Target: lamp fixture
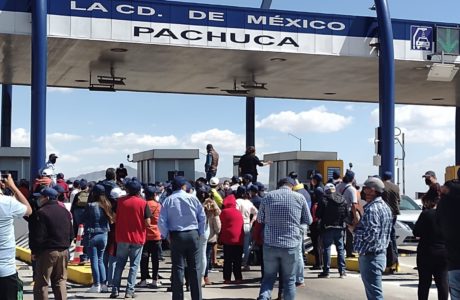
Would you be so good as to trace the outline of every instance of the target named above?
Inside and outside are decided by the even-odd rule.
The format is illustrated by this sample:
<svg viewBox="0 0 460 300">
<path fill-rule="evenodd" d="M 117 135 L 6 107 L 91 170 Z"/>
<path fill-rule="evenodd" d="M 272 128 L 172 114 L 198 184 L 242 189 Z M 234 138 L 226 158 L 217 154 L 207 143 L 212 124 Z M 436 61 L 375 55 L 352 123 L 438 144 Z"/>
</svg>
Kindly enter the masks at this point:
<svg viewBox="0 0 460 300">
<path fill-rule="evenodd" d="M 107 85 L 125 85 L 124 80 L 127 79 L 123 77 L 111 76 L 98 76 L 98 81 L 100 84 Z"/>
<path fill-rule="evenodd" d="M 110 92 L 114 92 L 117 90 L 115 90 L 113 85 L 95 84 L 90 84 L 89 89 L 91 91 L 97 91 Z"/>
<path fill-rule="evenodd" d="M 249 91 L 248 89 L 238 89 L 236 83 L 236 78 L 234 81 L 234 85 L 233 89 L 225 89 L 220 91 L 222 91 L 232 95 L 246 95 L 250 92 Z"/>
</svg>

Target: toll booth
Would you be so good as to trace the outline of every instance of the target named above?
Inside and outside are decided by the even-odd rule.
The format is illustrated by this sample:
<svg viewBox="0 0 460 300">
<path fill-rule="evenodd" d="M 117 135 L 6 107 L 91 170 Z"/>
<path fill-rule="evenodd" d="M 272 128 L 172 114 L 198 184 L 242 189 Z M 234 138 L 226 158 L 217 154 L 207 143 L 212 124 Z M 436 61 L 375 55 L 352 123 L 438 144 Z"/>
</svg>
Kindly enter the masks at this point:
<svg viewBox="0 0 460 300">
<path fill-rule="evenodd" d="M 199 149 L 154 149 L 133 154 L 133 162 L 137 162 L 137 177 L 143 182 L 148 183 L 152 183 L 156 181 L 164 182 L 173 179 L 176 175 L 180 175 L 190 180 L 195 180 L 195 160 L 199 158 Z"/>
<path fill-rule="evenodd" d="M 445 172 L 445 181 L 453 180 L 456 179 L 460 179 L 458 178 L 457 177 L 457 173 L 460 167 L 460 166 L 447 166 Z"/>
<path fill-rule="evenodd" d="M 21 179 L 33 180 L 33 178 L 30 178 L 30 148 L 26 147 L 0 147 L 0 173 L 7 173 L 11 174 L 14 180 L 17 181 Z"/>
<path fill-rule="evenodd" d="M 269 181 L 269 189 L 272 190 L 276 188 L 277 183 L 280 179 L 286 177 L 291 172 L 297 172 L 299 181 L 304 182 L 308 182 L 313 171 L 318 170 L 323 176 L 325 182 L 332 177 L 333 172 L 336 171 L 343 175 L 343 161 L 338 159 L 337 152 L 302 151 L 294 151 L 292 152 L 287 152 L 268 154 L 264 155 L 264 161 L 271 161 L 274 163 L 270 166 Z"/>
</svg>

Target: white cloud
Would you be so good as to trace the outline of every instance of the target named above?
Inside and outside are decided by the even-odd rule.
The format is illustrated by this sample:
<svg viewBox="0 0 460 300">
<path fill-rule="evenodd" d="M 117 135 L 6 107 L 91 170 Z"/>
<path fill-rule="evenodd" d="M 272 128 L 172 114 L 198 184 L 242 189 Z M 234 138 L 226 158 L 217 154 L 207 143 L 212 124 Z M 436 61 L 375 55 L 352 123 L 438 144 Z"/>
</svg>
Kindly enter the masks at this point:
<svg viewBox="0 0 460 300">
<path fill-rule="evenodd" d="M 245 137 L 241 135 L 235 133 L 229 130 L 223 130 L 215 128 L 202 132 L 198 132 L 194 133 L 181 145 L 185 148 L 197 148 L 204 151 L 207 144 L 212 144 L 216 150 L 220 153 L 228 153 L 233 154 L 237 153 L 244 152 L 245 146 Z"/>
<path fill-rule="evenodd" d="M 276 114 L 272 114 L 260 121 L 256 122 L 256 128 L 267 128 L 287 133 L 288 132 L 336 132 L 351 124 L 353 118 L 349 116 L 345 116 L 334 113 L 328 112 L 324 106 L 320 106 L 310 110 L 301 112 L 283 111 Z"/>
<path fill-rule="evenodd" d="M 405 134 L 406 140 L 411 143 L 428 144 L 435 146 L 444 146 L 455 138 L 454 125 L 455 127 L 455 109 L 450 107 L 422 106 L 414 106 L 407 105 L 403 106 L 397 106 L 395 113 L 395 125 L 401 128 Z M 373 120 L 378 124 L 379 113 L 379 109 L 374 109 L 371 114 Z"/>
<path fill-rule="evenodd" d="M 50 87 L 48 87 L 47 90 L 48 92 L 52 92 L 67 93 L 71 93 L 73 89 L 69 88 Z"/>
<path fill-rule="evenodd" d="M 350 104 L 351 105 L 347 105 L 343 108 L 347 111 L 354 111 L 355 110 L 354 106 Z"/>
<path fill-rule="evenodd" d="M 28 147 L 30 144 L 30 134 L 26 129 L 22 128 L 17 128 L 12 131 L 11 138 L 12 146 L 17 147 Z"/>
<path fill-rule="evenodd" d="M 81 137 L 80 136 L 64 133 L 54 133 L 47 135 L 47 140 L 51 142 L 66 142 L 75 141 L 81 139 Z"/>
<path fill-rule="evenodd" d="M 126 148 L 136 146 L 144 146 L 150 148 L 158 148 L 174 146 L 178 145 L 178 140 L 175 136 L 171 135 L 167 136 L 162 136 L 142 135 L 134 133 L 127 133 L 127 134 L 119 132 L 120 133 L 114 133 L 111 135 L 98 137 L 93 140 L 99 144 L 104 147 L 109 147 Z"/>
<path fill-rule="evenodd" d="M 102 155 L 113 154 L 117 152 L 118 151 L 114 149 L 109 147 L 89 147 L 91 148 L 86 148 L 80 149 L 74 152 L 76 155 L 83 156 L 89 156 Z"/>
<path fill-rule="evenodd" d="M 77 163 L 81 161 L 80 158 L 74 155 L 66 154 L 62 154 L 64 155 L 58 155 L 59 157 L 59 163 Z"/>
</svg>

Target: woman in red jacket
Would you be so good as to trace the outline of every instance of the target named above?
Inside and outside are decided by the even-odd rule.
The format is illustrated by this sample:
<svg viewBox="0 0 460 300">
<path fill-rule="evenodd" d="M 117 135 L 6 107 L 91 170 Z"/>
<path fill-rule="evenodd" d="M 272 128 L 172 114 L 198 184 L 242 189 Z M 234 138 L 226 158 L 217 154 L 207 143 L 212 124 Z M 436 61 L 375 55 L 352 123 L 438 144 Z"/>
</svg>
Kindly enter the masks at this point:
<svg viewBox="0 0 460 300">
<path fill-rule="evenodd" d="M 227 284 L 231 282 L 231 277 L 232 269 L 235 279 L 235 283 L 242 283 L 242 274 L 241 270 L 243 247 L 243 240 L 244 236 L 243 227 L 243 218 L 240 211 L 236 207 L 236 199 L 232 193 L 223 200 L 223 209 L 220 215 L 221 223 L 221 230 L 219 238 L 219 242 L 224 246 L 224 263 L 223 272 L 224 284 Z"/>
</svg>

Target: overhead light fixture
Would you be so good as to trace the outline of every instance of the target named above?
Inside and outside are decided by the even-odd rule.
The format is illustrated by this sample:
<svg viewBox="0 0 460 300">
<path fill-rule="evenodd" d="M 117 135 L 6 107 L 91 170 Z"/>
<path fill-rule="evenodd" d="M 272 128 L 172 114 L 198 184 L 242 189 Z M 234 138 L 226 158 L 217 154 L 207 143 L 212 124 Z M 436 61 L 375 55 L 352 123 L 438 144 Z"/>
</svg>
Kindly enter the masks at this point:
<svg viewBox="0 0 460 300">
<path fill-rule="evenodd" d="M 113 48 L 109 50 L 112 52 L 119 53 L 123 53 L 128 51 L 127 49 L 123 48 Z"/>
<path fill-rule="evenodd" d="M 90 82 L 88 80 L 82 79 L 78 79 L 76 80 L 75 81 L 75 82 L 82 83 Z"/>
<path fill-rule="evenodd" d="M 433 101 L 441 101 L 446 99 L 442 97 L 441 97 L 437 98 L 432 98 Z"/>
<path fill-rule="evenodd" d="M 434 63 L 430 68 L 427 79 L 429 81 L 451 82 L 457 73 L 459 69 L 455 64 L 450 64 Z"/>
<path fill-rule="evenodd" d="M 214 86 L 209 86 L 205 87 L 205 89 L 214 90 L 214 89 L 218 89 L 220 87 Z"/>
<path fill-rule="evenodd" d="M 325 92 L 324 95 L 336 95 L 336 93 L 334 92 Z"/>
<path fill-rule="evenodd" d="M 288 59 L 277 57 L 273 58 L 271 58 L 270 61 L 275 62 L 284 62 Z"/>
<path fill-rule="evenodd" d="M 222 91 L 232 95 L 247 95 L 249 92 L 249 90 L 245 89 L 238 89 L 236 85 L 236 78 L 234 81 L 234 85 L 233 89 L 225 89 L 220 91 Z"/>
<path fill-rule="evenodd" d="M 89 87 L 89 90 L 92 91 L 97 91 L 110 92 L 114 92 L 116 91 L 113 85 L 94 84 L 93 85 L 92 83 Z"/>
<path fill-rule="evenodd" d="M 103 85 L 125 85 L 124 80 L 127 79 L 123 77 L 109 76 L 98 76 L 98 82 Z"/>
<path fill-rule="evenodd" d="M 241 82 L 241 87 L 245 88 L 243 89 L 248 89 L 248 90 L 252 89 L 263 90 L 267 90 L 266 85 L 268 84 L 266 83 L 259 83 L 255 81 L 251 81 L 253 82 Z"/>
</svg>

